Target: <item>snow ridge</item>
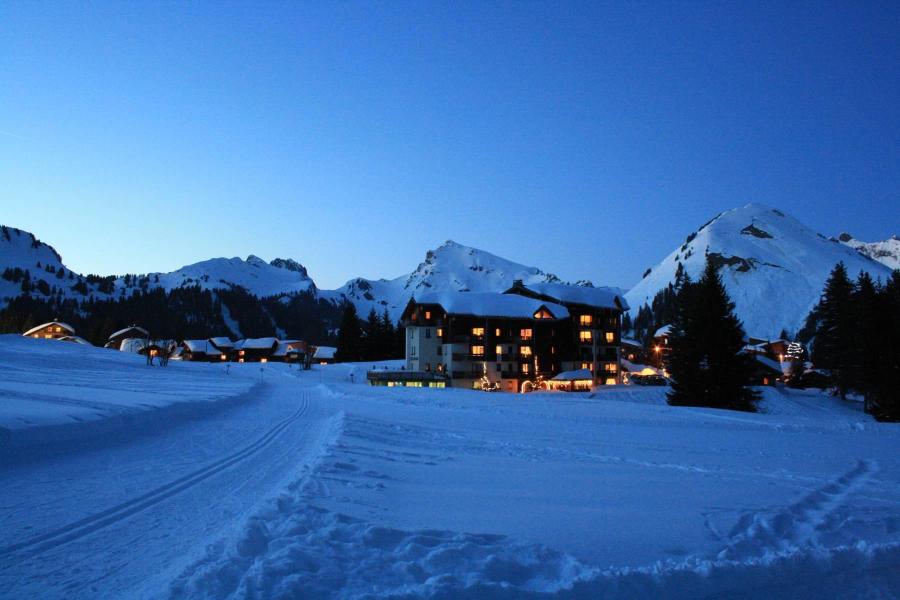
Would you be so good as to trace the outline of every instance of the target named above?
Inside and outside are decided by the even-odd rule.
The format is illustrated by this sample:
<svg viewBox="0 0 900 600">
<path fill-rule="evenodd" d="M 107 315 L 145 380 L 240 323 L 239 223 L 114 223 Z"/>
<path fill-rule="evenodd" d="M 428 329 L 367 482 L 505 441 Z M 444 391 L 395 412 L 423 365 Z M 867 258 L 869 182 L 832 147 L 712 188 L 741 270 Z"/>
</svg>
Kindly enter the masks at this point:
<svg viewBox="0 0 900 600">
<path fill-rule="evenodd" d="M 854 239 L 849 233 L 841 233 L 836 240 L 881 263 L 891 269 L 900 269 L 900 239 L 896 234 L 887 240 L 876 242 L 864 242 Z"/>
</svg>

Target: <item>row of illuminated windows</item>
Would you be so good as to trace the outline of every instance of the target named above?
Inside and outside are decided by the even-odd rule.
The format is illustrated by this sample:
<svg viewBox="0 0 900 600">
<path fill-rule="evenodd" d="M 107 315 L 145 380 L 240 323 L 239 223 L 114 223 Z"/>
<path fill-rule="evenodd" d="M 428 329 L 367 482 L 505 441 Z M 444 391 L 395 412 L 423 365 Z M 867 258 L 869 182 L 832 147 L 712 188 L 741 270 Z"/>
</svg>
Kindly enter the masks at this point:
<svg viewBox="0 0 900 600">
<path fill-rule="evenodd" d="M 579 333 L 579 338 L 580 342 L 585 343 L 591 343 L 593 340 L 593 335 L 592 331 L 588 330 L 580 330 Z M 615 340 L 615 332 L 605 332 L 604 338 L 607 343 L 613 343 Z"/>
<path fill-rule="evenodd" d="M 469 347 L 471 356 L 485 356 L 485 345 L 473 345 Z M 533 355 L 533 349 L 529 346 L 519 346 L 519 355 L 525 357 L 529 357 Z M 504 354 L 502 345 L 497 345 L 495 348 L 496 355 L 500 355 Z M 556 348 L 551 346 L 551 353 L 556 354 Z M 512 346 L 510 346 L 508 353 L 512 353 Z"/>
<path fill-rule="evenodd" d="M 603 369 L 606 373 L 616 373 L 618 370 L 618 365 L 615 363 L 605 363 Z M 581 362 L 580 365 L 580 369 L 585 369 L 593 371 L 593 364 L 588 362 Z"/>
<path fill-rule="evenodd" d="M 533 338 L 533 330 L 530 328 L 523 328 L 519 330 L 519 337 L 524 340 L 529 340 Z M 471 330 L 472 336 L 477 337 L 483 337 L 485 334 L 485 327 L 473 327 Z M 499 328 L 495 328 L 495 337 L 502 337 L 502 330 Z"/>
</svg>

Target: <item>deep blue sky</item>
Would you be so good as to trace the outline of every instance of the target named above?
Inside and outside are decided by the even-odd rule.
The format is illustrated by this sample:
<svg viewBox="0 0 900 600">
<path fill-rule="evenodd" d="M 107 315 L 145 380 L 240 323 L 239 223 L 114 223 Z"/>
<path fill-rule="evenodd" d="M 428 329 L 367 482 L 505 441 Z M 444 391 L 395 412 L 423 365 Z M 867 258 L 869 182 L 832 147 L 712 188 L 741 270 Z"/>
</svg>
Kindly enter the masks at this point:
<svg viewBox="0 0 900 600">
<path fill-rule="evenodd" d="M 214 256 L 291 256 L 303 262 L 321 287 L 336 287 L 352 276 L 393 277 L 412 270 L 426 252 L 448 238 L 571 278 L 627 286 L 718 211 L 755 201 L 780 207 L 827 235 L 846 230 L 867 241 L 900 233 L 900 3 L 821 3 L 539 3 L 98 3 L 84 4 L 0 2 L 0 222 L 27 229 L 57 247 L 70 267 L 83 272 L 113 273 L 167 270 Z"/>
</svg>

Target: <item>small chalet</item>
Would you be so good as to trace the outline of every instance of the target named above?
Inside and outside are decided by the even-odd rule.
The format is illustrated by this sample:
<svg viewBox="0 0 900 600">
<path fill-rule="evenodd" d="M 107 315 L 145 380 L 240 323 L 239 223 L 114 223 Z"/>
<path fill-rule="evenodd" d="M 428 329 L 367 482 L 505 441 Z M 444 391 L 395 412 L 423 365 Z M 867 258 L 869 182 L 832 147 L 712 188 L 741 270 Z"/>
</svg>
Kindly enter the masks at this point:
<svg viewBox="0 0 900 600">
<path fill-rule="evenodd" d="M 212 337 L 207 340 L 211 346 L 221 354 L 230 355 L 234 349 L 234 342 L 228 337 Z"/>
<path fill-rule="evenodd" d="M 55 321 L 51 321 L 30 329 L 22 334 L 23 336 L 38 339 L 59 339 L 64 337 L 75 336 L 76 334 L 74 327 L 63 322 Z"/>
<path fill-rule="evenodd" d="M 664 368 L 667 363 L 668 357 L 671 347 L 670 348 L 669 338 L 671 334 L 671 325 L 664 325 L 656 330 L 653 336 L 653 340 L 651 350 L 651 361 L 653 365 L 660 369 Z"/>
<path fill-rule="evenodd" d="M 560 373 L 546 382 L 551 390 L 568 392 L 579 391 L 590 391 L 593 384 L 593 376 L 590 369 L 579 369 Z"/>
<path fill-rule="evenodd" d="M 122 342 L 126 339 L 141 339 L 145 340 L 149 338 L 149 332 L 145 329 L 135 325 L 133 325 L 117 331 L 110 335 L 107 342 L 103 347 L 117 350 L 121 349 Z"/>
<path fill-rule="evenodd" d="M 222 352 L 207 340 L 183 340 L 182 347 L 181 359 L 186 361 L 215 362 L 225 361 L 228 357 L 227 354 Z"/>
<path fill-rule="evenodd" d="M 278 340 L 273 337 L 266 338 L 249 338 L 235 342 L 234 355 L 238 363 L 249 362 L 267 362 L 271 360 L 278 346 Z"/>
<path fill-rule="evenodd" d="M 780 362 L 773 360 L 762 354 L 752 354 L 753 364 L 754 369 L 751 380 L 751 385 L 774 386 L 777 381 L 782 381 L 784 376 L 783 370 Z"/>
<path fill-rule="evenodd" d="M 646 353 L 642 343 L 633 339 L 623 337 L 621 340 L 621 349 L 622 359 L 635 363 L 640 363 L 646 361 Z"/>
<path fill-rule="evenodd" d="M 291 363 L 305 363 L 307 352 L 307 346 L 306 342 L 299 340 L 278 340 L 276 348 L 271 357 L 271 361 Z"/>
<path fill-rule="evenodd" d="M 333 364 L 335 361 L 336 348 L 328 346 L 319 346 L 314 348 L 313 361 L 321 365 Z"/>
</svg>

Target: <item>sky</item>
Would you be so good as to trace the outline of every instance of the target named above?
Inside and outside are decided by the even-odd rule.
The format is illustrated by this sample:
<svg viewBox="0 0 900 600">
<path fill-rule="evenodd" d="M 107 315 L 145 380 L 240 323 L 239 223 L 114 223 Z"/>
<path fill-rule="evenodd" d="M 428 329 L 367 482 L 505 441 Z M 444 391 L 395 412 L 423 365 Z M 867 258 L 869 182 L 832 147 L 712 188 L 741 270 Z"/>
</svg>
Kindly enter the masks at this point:
<svg viewBox="0 0 900 600">
<path fill-rule="evenodd" d="M 90 2 L 0 2 L 0 223 L 32 231 L 59 251 L 68 267 L 79 272 L 113 274 L 170 270 L 215 256 L 291 257 L 303 263 L 320 288 L 336 288 L 351 277 L 395 277 L 413 270 L 428 250 L 450 239 L 574 280 L 629 287 L 697 228 L 720 211 L 757 201 L 781 209 L 828 236 L 847 231 L 868 242 L 900 233 L 900 3 L 554 2 Z"/>
</svg>

